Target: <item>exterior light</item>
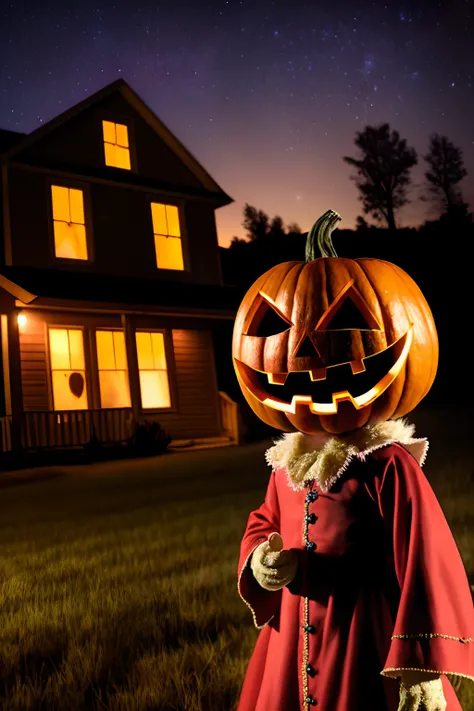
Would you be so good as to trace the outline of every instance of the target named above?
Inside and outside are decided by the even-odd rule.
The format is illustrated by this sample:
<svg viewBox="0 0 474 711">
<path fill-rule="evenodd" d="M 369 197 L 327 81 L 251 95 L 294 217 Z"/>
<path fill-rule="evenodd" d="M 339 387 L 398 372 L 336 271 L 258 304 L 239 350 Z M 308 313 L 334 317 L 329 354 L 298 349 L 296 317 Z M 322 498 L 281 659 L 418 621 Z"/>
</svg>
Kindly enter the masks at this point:
<svg viewBox="0 0 474 711">
<path fill-rule="evenodd" d="M 27 317 L 25 314 L 21 313 L 20 313 L 17 318 L 19 328 L 24 328 L 26 325 L 27 321 Z"/>
</svg>

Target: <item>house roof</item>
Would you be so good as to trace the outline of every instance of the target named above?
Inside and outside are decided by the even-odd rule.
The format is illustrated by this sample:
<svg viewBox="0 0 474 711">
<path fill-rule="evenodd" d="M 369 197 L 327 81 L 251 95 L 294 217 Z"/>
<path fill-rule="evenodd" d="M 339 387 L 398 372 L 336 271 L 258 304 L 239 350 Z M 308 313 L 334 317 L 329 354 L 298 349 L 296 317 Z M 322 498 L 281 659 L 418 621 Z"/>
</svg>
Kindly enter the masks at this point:
<svg viewBox="0 0 474 711">
<path fill-rule="evenodd" d="M 25 304 L 46 305 L 50 299 L 61 301 L 66 307 L 68 302 L 85 302 L 93 308 L 96 303 L 115 305 L 124 304 L 138 308 L 140 306 L 199 310 L 228 311 L 236 312 L 244 295 L 243 288 L 231 286 L 193 284 L 161 280 L 94 274 L 62 270 L 50 270 L 25 267 L 11 267 L 5 266 L 0 275 L 0 287 Z"/>
<path fill-rule="evenodd" d="M 7 149 L 2 151 L 1 136 L 0 137 L 0 150 L 3 159 L 9 160 L 25 149 L 53 131 L 63 123 L 95 105 L 111 94 L 118 92 L 137 112 L 201 183 L 206 190 L 226 198 L 220 203 L 227 204 L 234 202 L 220 187 L 200 163 L 156 115 L 130 86 L 123 79 L 119 79 L 106 86 L 38 128 L 29 134 L 17 134 L 22 140 L 12 139 L 9 146 L 6 140 Z M 15 132 L 1 131 L 5 133 L 13 134 Z"/>
<path fill-rule="evenodd" d="M 19 132 L 9 130 L 5 129 L 0 129 L 0 154 L 7 151 L 25 138 L 27 134 Z"/>
</svg>

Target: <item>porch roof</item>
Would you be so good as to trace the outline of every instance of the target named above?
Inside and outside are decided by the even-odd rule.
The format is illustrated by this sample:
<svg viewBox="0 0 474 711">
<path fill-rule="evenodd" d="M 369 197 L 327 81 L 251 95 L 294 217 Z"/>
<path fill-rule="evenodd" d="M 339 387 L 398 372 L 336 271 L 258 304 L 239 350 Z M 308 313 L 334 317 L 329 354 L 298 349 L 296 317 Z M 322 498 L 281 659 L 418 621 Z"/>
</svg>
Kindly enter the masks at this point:
<svg viewBox="0 0 474 711">
<path fill-rule="evenodd" d="M 244 295 L 245 290 L 240 287 L 225 285 L 206 285 L 164 280 L 114 276 L 64 270 L 52 270 L 4 266 L 0 274 L 0 286 L 24 304 L 47 305 L 51 300 L 69 302 L 86 302 L 90 309 L 96 304 L 125 305 L 138 308 L 139 306 L 218 311 L 227 312 L 236 312 Z"/>
</svg>

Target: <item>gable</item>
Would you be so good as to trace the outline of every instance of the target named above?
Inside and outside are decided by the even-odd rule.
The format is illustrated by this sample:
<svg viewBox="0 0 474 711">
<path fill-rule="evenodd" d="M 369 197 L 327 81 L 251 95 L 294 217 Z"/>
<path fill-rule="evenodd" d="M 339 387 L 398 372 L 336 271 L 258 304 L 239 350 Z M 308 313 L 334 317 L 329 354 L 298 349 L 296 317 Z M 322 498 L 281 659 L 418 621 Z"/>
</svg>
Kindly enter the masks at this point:
<svg viewBox="0 0 474 711">
<path fill-rule="evenodd" d="M 208 173 L 150 109 L 142 101 L 124 81 L 118 81 L 100 91 L 35 131 L 6 153 L 6 157 L 16 161 L 74 173 L 88 174 L 125 182 L 133 181 L 136 177 L 182 187 L 212 192 L 224 203 L 232 202 Z M 102 120 L 124 123 L 129 126 L 130 151 L 132 159 L 132 171 L 105 166 Z"/>
</svg>

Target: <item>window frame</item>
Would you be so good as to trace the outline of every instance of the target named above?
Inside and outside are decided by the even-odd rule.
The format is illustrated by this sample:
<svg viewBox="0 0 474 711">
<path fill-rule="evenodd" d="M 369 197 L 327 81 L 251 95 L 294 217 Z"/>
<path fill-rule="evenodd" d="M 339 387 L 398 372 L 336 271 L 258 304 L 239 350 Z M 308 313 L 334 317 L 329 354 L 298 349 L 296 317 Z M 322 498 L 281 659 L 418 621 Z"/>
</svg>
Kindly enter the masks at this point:
<svg viewBox="0 0 474 711">
<path fill-rule="evenodd" d="M 92 373 L 91 364 L 89 356 L 89 334 L 86 326 L 79 324 L 68 324 L 44 321 L 46 360 L 48 372 L 47 384 L 49 411 L 54 413 L 67 412 L 82 412 L 94 409 L 93 400 Z M 82 332 L 83 340 L 84 367 L 85 377 L 85 386 L 87 397 L 87 408 L 77 408 L 70 410 L 56 410 L 54 406 L 54 392 L 53 387 L 51 351 L 50 340 L 50 329 L 55 330 L 78 330 Z"/>
<path fill-rule="evenodd" d="M 100 167 L 107 170 L 118 171 L 121 173 L 138 173 L 138 167 L 136 145 L 136 136 L 134 119 L 130 116 L 119 113 L 110 111 L 97 111 L 98 127 L 98 134 L 100 142 Z M 127 126 L 129 143 L 130 169 L 126 169 L 115 166 L 106 165 L 105 157 L 105 153 L 103 131 L 102 121 L 108 121 L 117 124 L 121 124 Z"/>
<path fill-rule="evenodd" d="M 139 409 L 141 414 L 146 414 L 178 412 L 177 400 L 176 377 L 171 329 L 140 326 L 133 328 L 133 346 L 137 369 L 136 375 L 138 383 L 139 401 Z M 140 370 L 138 360 L 138 351 L 136 339 L 136 334 L 141 332 L 144 333 L 163 333 L 164 347 L 167 369 L 169 393 L 170 393 L 170 407 L 163 407 L 143 408 L 140 378 Z"/>
<path fill-rule="evenodd" d="M 152 238 L 154 261 L 154 267 L 157 273 L 176 274 L 190 273 L 189 262 L 188 239 L 185 216 L 185 200 L 173 197 L 148 193 L 146 194 L 149 224 Z M 157 263 L 157 257 L 151 203 L 161 204 L 175 206 L 178 210 L 178 214 L 181 236 L 181 243 L 183 263 L 183 270 L 159 267 Z"/>
<path fill-rule="evenodd" d="M 90 335 L 90 347 L 92 352 L 91 363 L 94 372 L 93 376 L 97 392 L 97 409 L 103 410 L 122 409 L 127 409 L 131 410 L 133 405 L 132 394 L 132 387 L 130 373 L 130 366 L 127 345 L 127 335 L 125 329 L 118 327 L 110 326 L 106 327 L 102 326 L 94 326 L 89 329 Z M 123 333 L 124 339 L 125 354 L 127 366 L 127 373 L 130 404 L 126 406 L 121 406 L 120 408 L 103 406 L 102 401 L 100 385 L 100 373 L 98 352 L 97 343 L 97 331 L 119 332 Z"/>
<path fill-rule="evenodd" d="M 47 175 L 48 209 L 48 221 L 49 241 L 50 251 L 53 259 L 56 264 L 74 265 L 89 265 L 95 261 L 94 243 L 92 223 L 91 194 L 90 185 L 82 181 L 66 178 L 61 176 Z M 52 194 L 52 186 L 81 190 L 83 194 L 83 202 L 87 250 L 88 258 L 85 260 L 68 257 L 61 257 L 56 255 L 56 250 L 54 234 L 54 224 Z"/>
</svg>

